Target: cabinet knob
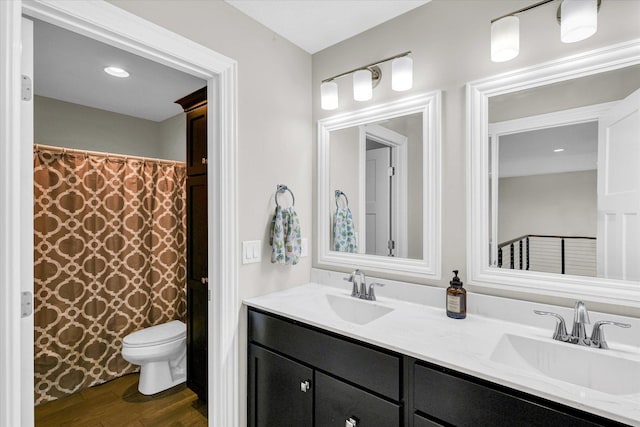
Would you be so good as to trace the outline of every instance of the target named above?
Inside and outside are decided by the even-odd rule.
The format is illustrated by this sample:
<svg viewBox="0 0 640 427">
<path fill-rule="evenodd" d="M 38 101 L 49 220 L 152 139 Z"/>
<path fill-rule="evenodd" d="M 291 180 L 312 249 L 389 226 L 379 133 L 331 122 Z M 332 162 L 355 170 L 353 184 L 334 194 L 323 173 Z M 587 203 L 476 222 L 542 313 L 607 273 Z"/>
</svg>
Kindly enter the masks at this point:
<svg viewBox="0 0 640 427">
<path fill-rule="evenodd" d="M 309 381 L 304 381 L 300 383 L 300 389 L 301 391 L 306 393 L 310 388 L 310 384 Z"/>
<path fill-rule="evenodd" d="M 208 278 L 206 277 L 201 277 L 201 283 L 204 284 L 208 284 Z"/>
<path fill-rule="evenodd" d="M 207 158 L 204 158 L 204 156 L 201 160 L 202 164 L 205 165 L 207 164 Z"/>
<path fill-rule="evenodd" d="M 352 416 L 345 421 L 345 427 L 356 427 L 358 424 L 358 420 L 356 417 Z"/>
</svg>

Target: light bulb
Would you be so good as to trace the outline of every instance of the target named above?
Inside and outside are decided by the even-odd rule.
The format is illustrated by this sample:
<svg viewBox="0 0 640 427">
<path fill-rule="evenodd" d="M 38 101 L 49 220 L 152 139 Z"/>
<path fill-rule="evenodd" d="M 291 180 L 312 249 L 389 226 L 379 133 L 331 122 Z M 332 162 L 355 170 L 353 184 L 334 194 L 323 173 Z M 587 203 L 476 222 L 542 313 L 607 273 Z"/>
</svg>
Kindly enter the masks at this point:
<svg viewBox="0 0 640 427">
<path fill-rule="evenodd" d="M 597 0 L 564 0 L 561 4 L 561 41 L 565 43 L 571 43 L 583 40 L 594 34 L 597 30 Z"/>
<path fill-rule="evenodd" d="M 395 91 L 405 91 L 411 89 L 413 81 L 413 59 L 407 56 L 397 58 L 392 61 L 392 89 Z"/>
<path fill-rule="evenodd" d="M 338 87 L 336 82 L 331 81 L 329 82 L 323 82 L 321 85 L 321 108 L 324 110 L 333 110 L 338 108 Z"/>
<path fill-rule="evenodd" d="M 491 60 L 494 62 L 503 62 L 515 58 L 519 53 L 519 18 L 515 16 L 507 16 L 496 21 L 491 24 Z"/>
<path fill-rule="evenodd" d="M 372 75 L 371 70 L 365 69 L 356 71 L 353 76 L 353 86 L 354 100 L 359 101 L 366 101 L 371 99 L 373 90 L 372 85 Z"/>
<path fill-rule="evenodd" d="M 121 68 L 113 66 L 109 66 L 105 68 L 104 67 L 104 72 L 115 77 L 124 78 L 129 77 L 130 74 L 125 70 Z"/>
</svg>

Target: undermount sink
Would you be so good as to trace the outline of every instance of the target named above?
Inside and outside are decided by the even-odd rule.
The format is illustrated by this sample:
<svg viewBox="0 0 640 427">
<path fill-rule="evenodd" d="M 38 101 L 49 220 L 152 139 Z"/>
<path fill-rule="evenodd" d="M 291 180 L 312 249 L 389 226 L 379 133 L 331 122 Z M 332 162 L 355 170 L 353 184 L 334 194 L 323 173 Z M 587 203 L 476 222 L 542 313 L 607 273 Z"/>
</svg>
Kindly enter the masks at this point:
<svg viewBox="0 0 640 427">
<path fill-rule="evenodd" d="M 587 348 L 576 345 L 555 341 L 550 338 L 545 340 L 510 334 L 504 334 L 489 358 L 494 361 L 517 368 L 536 371 L 548 377 L 613 395 L 623 395 L 640 393 L 640 361 L 628 359 L 615 354 L 608 350 Z"/>
<path fill-rule="evenodd" d="M 329 294 L 326 297 L 330 307 L 335 314 L 343 320 L 360 325 L 364 325 L 385 315 L 393 311 L 393 308 L 387 307 L 374 302 L 361 300 L 351 297 L 346 297 Z"/>
</svg>

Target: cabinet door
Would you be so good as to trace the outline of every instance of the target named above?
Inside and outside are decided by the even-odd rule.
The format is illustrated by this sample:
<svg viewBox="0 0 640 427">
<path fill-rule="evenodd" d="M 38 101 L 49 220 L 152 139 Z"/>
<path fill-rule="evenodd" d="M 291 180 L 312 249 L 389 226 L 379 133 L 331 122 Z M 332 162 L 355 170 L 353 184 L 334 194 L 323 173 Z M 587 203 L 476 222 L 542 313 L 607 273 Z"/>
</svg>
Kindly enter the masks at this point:
<svg viewBox="0 0 640 427">
<path fill-rule="evenodd" d="M 208 321 L 207 222 L 207 190 L 206 175 L 194 176 L 189 176 L 187 180 L 187 320 L 187 386 L 198 394 L 199 398 L 206 401 L 207 396 L 208 364 L 207 346 L 208 342 Z"/>
<path fill-rule="evenodd" d="M 258 346 L 250 344 L 248 351 L 249 355 L 248 374 L 248 427 L 263 427 L 294 426 L 299 427 L 312 426 L 314 388 L 312 383 L 313 373 L 312 369 Z"/>
<path fill-rule="evenodd" d="M 205 174 L 207 170 L 206 160 L 207 162 L 207 106 L 206 105 L 187 112 L 187 175 L 194 175 Z"/>
<path fill-rule="evenodd" d="M 357 421 L 357 426 L 372 426 L 389 427 L 400 426 L 401 412 L 399 405 L 393 403 L 331 377 L 320 372 L 316 371 L 315 376 L 315 395 L 316 399 L 315 410 L 315 427 L 326 427 L 345 426 L 347 421 L 351 418 Z M 370 371 L 375 376 L 375 368 Z"/>
</svg>

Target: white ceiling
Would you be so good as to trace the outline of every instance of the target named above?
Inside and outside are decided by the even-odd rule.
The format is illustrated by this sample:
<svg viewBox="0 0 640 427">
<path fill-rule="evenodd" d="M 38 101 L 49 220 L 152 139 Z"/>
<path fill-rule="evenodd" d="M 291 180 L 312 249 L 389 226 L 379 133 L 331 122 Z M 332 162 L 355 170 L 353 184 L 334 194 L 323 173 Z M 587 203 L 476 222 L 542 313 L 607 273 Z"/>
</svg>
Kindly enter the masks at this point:
<svg viewBox="0 0 640 427">
<path fill-rule="evenodd" d="M 162 121 L 183 111 L 174 101 L 206 85 L 206 81 L 86 37 L 40 21 L 35 21 L 34 30 L 34 91 L 37 95 L 154 121 Z M 107 75 L 103 70 L 108 65 L 120 66 L 130 72 L 130 77 L 122 79 Z"/>
<path fill-rule="evenodd" d="M 598 122 L 590 122 L 581 124 L 562 126 L 501 136 L 499 140 L 499 172 L 500 178 L 509 177 L 548 174 L 597 169 Z M 562 152 L 554 152 L 554 149 L 565 148 Z"/>
<path fill-rule="evenodd" d="M 306 51 L 312 54 L 356 35 L 362 32 L 427 3 L 432 0 L 246 0 L 224 0 L 228 3 Z"/>
</svg>

